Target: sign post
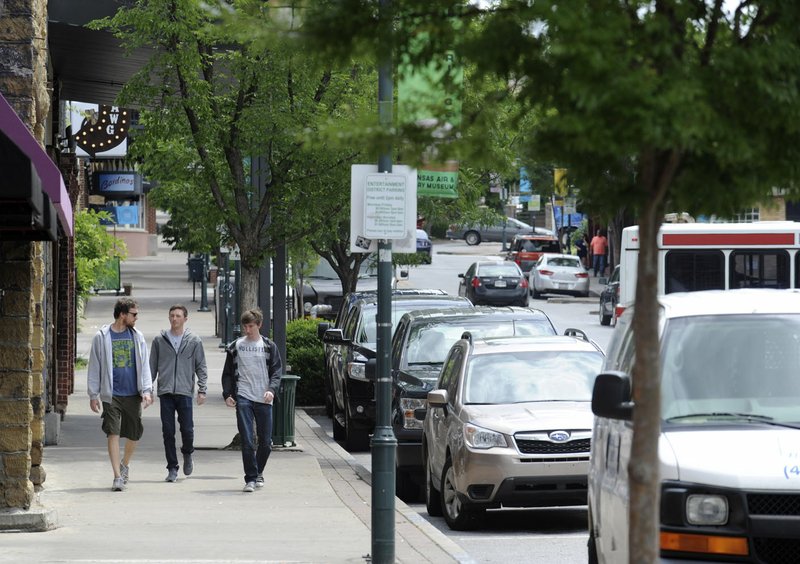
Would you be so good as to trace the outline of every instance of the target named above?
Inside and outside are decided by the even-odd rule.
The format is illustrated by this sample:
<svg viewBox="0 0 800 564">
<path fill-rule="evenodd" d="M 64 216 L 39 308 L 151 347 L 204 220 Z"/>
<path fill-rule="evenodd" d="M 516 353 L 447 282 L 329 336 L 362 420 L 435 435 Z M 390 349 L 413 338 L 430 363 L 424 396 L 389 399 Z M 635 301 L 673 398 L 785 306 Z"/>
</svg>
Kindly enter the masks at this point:
<svg viewBox="0 0 800 564">
<path fill-rule="evenodd" d="M 373 473 L 371 499 L 372 562 L 379 564 L 395 563 L 395 454 L 397 443 L 391 425 L 391 385 L 390 362 L 391 340 L 391 282 L 393 275 L 391 238 L 379 238 L 378 251 L 378 284 L 376 381 L 375 385 L 376 403 L 376 422 L 371 443 Z M 367 181 L 367 190 L 371 196 L 365 201 L 365 228 L 380 236 L 383 228 L 388 233 L 395 233 L 401 229 L 388 215 L 397 208 L 399 201 L 394 199 L 399 188 L 392 179 L 392 146 L 388 143 L 381 151 L 378 161 L 378 173 L 387 173 L 384 180 L 373 178 Z M 381 127 L 391 128 L 393 109 L 392 46 L 384 41 L 381 46 L 378 67 L 378 96 L 379 118 Z M 383 32 L 382 37 L 389 38 L 391 34 L 391 0 L 379 0 L 379 19 Z"/>
</svg>

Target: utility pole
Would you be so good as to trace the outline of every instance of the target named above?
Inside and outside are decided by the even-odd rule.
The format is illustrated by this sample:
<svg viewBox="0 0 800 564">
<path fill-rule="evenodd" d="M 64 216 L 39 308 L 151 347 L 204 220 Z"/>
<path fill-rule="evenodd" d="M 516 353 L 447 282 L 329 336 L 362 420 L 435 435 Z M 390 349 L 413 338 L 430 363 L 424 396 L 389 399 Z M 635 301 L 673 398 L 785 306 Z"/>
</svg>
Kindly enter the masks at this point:
<svg viewBox="0 0 800 564">
<path fill-rule="evenodd" d="M 378 245 L 378 287 L 376 380 L 375 384 L 376 404 L 376 423 L 371 443 L 373 475 L 371 497 L 372 562 L 376 564 L 393 564 L 395 560 L 395 457 L 397 442 L 391 426 L 391 376 L 390 372 L 391 318 L 392 243 L 390 239 L 380 239 Z M 387 130 L 392 126 L 393 104 L 391 0 L 379 0 L 379 31 L 381 39 L 378 67 L 378 94 L 379 120 L 382 127 Z M 392 173 L 392 147 L 389 143 L 381 152 L 378 161 L 378 173 Z"/>
</svg>

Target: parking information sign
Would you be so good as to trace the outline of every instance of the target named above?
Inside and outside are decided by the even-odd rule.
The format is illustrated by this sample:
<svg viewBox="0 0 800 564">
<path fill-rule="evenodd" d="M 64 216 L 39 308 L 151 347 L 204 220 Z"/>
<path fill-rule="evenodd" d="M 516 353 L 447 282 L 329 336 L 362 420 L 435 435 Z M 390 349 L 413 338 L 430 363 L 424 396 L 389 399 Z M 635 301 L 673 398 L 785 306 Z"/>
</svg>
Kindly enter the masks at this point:
<svg viewBox="0 0 800 564">
<path fill-rule="evenodd" d="M 364 208 L 364 233 L 366 237 L 378 239 L 397 239 L 404 238 L 406 234 L 405 220 L 406 216 L 406 176 L 391 174 L 371 174 L 366 176 Z"/>
<path fill-rule="evenodd" d="M 379 172 L 377 165 L 366 165 L 359 164 L 351 166 L 350 253 L 366 253 L 377 252 L 378 240 L 390 240 L 396 253 L 416 253 L 417 185 L 417 171 L 406 165 L 393 165 L 391 173 Z"/>
</svg>

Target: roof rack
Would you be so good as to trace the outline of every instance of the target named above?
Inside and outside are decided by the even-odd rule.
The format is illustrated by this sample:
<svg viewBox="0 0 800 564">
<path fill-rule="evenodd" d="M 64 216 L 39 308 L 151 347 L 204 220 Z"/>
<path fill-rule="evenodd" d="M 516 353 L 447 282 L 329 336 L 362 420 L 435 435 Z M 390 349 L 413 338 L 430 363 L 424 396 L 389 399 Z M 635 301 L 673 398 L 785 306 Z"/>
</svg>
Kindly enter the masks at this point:
<svg viewBox="0 0 800 564">
<path fill-rule="evenodd" d="M 568 328 L 564 331 L 564 335 L 567 336 L 577 338 L 587 342 L 592 342 L 588 337 L 584 331 L 576 328 Z"/>
<path fill-rule="evenodd" d="M 464 331 L 461 336 L 462 341 L 463 340 L 467 340 L 470 344 L 473 344 L 473 336 L 471 331 Z"/>
</svg>

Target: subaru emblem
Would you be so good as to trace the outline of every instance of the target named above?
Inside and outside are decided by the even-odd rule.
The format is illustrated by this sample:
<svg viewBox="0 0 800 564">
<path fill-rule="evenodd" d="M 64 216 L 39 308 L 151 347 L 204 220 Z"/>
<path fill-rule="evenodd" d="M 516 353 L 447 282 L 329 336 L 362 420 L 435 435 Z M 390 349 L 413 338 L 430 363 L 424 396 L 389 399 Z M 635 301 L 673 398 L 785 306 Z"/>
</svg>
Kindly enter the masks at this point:
<svg viewBox="0 0 800 564">
<path fill-rule="evenodd" d="M 569 433 L 565 431 L 554 431 L 549 434 L 550 441 L 561 443 L 568 441 L 570 437 Z"/>
</svg>

